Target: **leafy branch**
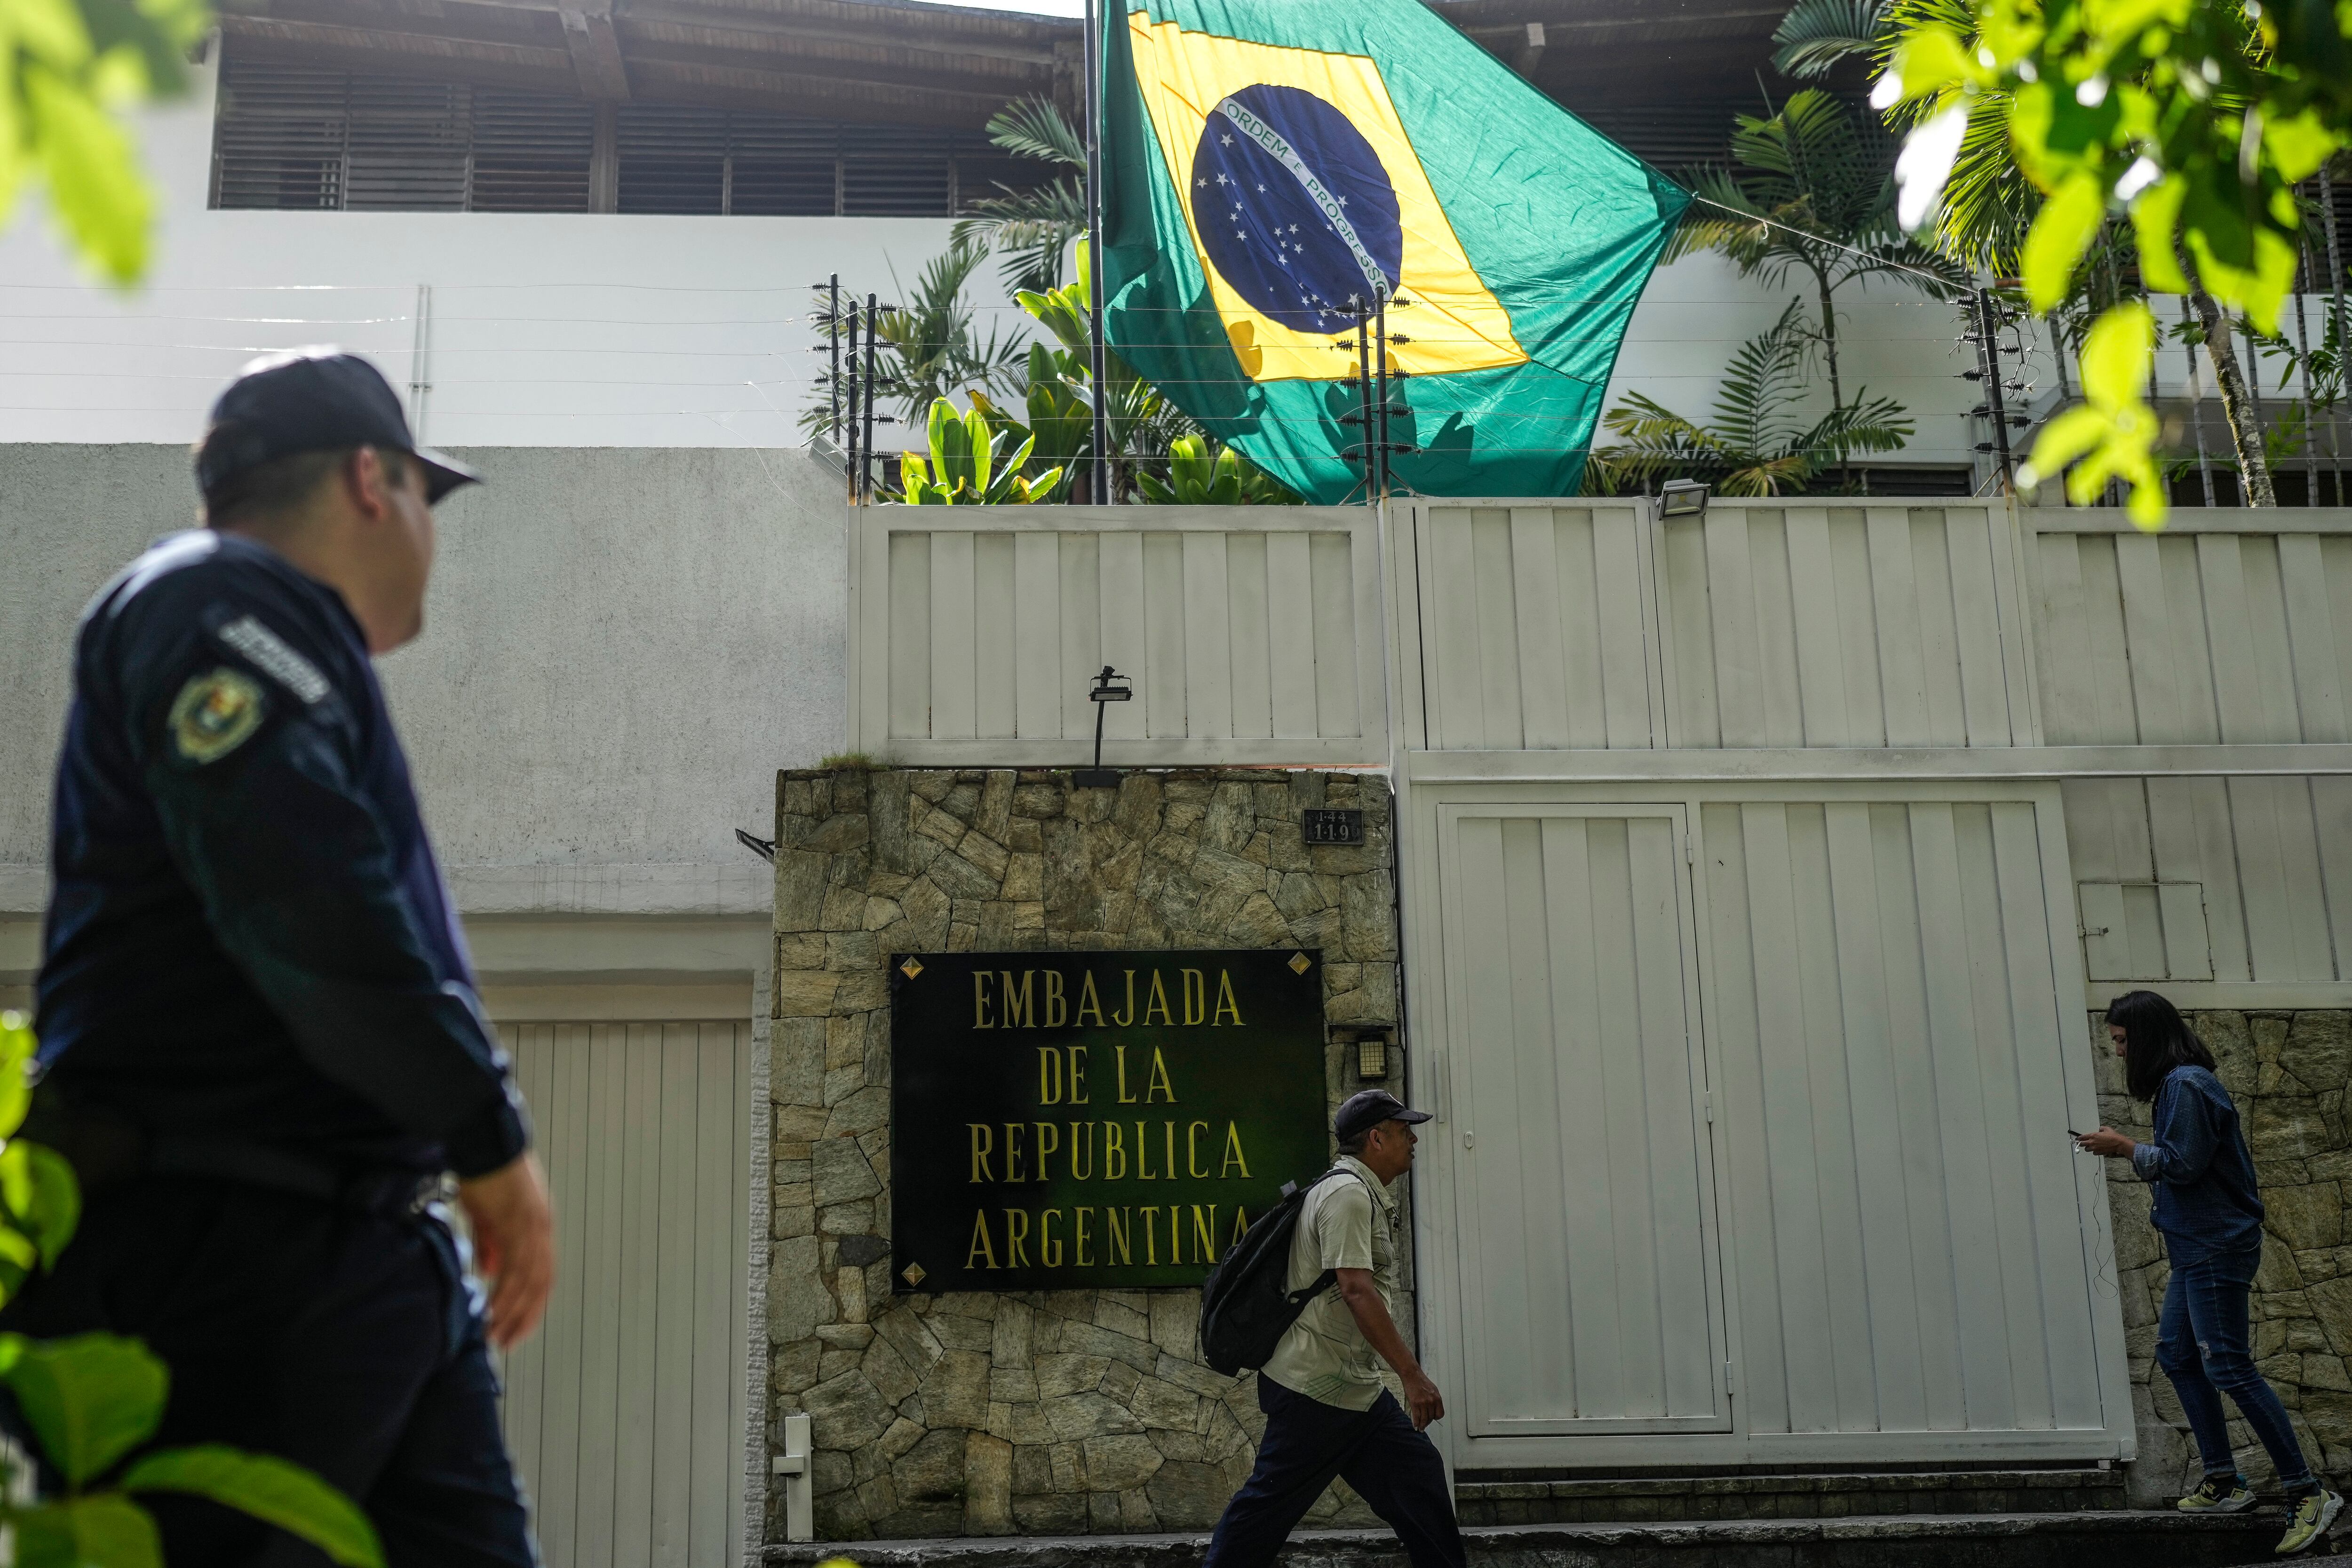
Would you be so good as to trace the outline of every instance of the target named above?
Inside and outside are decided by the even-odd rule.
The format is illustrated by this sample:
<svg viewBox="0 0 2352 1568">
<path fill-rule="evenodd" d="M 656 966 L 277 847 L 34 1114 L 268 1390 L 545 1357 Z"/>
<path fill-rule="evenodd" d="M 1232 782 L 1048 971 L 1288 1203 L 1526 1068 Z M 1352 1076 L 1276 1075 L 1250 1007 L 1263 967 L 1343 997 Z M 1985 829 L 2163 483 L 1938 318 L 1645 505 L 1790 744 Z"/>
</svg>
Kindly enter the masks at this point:
<svg viewBox="0 0 2352 1568">
<path fill-rule="evenodd" d="M 310 1470 L 275 1457 L 212 1445 L 142 1451 L 160 1427 L 170 1387 L 167 1367 L 136 1340 L 99 1332 L 47 1342 L 0 1334 L 0 1375 L 62 1489 L 39 1497 L 13 1474 L 0 1489 L 0 1527 L 15 1538 L 14 1568 L 163 1568 L 160 1534 L 138 1496 L 161 1492 L 202 1497 L 246 1513 L 300 1538 L 345 1568 L 382 1568 L 383 1558 L 373 1527 L 355 1504 Z M 28 1109 L 36 1042 L 21 1014 L 0 1013 L 0 1302 L 13 1297 L 33 1273 L 52 1268 L 78 1228 L 81 1205 L 73 1169 L 55 1150 L 14 1136 Z"/>
</svg>

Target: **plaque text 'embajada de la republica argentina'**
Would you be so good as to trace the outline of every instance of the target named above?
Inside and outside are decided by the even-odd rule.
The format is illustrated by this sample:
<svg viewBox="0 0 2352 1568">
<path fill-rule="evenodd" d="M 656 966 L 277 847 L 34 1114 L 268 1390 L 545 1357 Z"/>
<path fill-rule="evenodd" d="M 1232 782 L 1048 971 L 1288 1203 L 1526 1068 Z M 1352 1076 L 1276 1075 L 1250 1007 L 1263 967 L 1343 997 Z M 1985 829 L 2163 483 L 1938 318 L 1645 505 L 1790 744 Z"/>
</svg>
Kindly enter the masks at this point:
<svg viewBox="0 0 2352 1568">
<path fill-rule="evenodd" d="M 1286 950 L 899 954 L 890 956 L 893 1005 L 893 1266 L 900 1289 L 929 1291 L 1197 1284 L 1286 1182 L 1307 1180 L 1326 1166 L 1320 955 Z"/>
</svg>

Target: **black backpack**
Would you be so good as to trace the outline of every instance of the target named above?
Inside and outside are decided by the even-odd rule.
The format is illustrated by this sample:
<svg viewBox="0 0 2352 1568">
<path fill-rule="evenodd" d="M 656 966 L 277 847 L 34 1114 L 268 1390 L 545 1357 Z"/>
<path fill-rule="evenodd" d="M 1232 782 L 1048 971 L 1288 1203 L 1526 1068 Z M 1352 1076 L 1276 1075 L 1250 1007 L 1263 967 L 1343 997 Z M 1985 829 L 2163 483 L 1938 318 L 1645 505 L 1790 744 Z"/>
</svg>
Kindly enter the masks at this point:
<svg viewBox="0 0 2352 1568">
<path fill-rule="evenodd" d="M 1292 1241 L 1307 1193 L 1331 1176 L 1353 1174 L 1344 1166 L 1337 1166 L 1303 1186 L 1286 1183 L 1276 1205 L 1263 1215 L 1225 1254 L 1202 1286 L 1198 1336 L 1202 1357 L 1214 1371 L 1229 1375 L 1264 1366 L 1283 1335 L 1314 1298 L 1335 1283 L 1336 1272 L 1327 1269 L 1306 1288 L 1292 1292 L 1286 1285 Z"/>
</svg>

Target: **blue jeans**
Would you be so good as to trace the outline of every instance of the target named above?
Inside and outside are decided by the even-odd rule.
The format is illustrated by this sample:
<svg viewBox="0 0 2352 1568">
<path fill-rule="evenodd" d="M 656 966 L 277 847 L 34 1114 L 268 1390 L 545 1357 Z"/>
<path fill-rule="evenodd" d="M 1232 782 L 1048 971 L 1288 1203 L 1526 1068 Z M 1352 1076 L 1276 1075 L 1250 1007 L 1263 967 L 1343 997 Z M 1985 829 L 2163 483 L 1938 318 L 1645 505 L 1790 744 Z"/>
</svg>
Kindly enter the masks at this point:
<svg viewBox="0 0 2352 1568">
<path fill-rule="evenodd" d="M 2314 1478 L 2280 1400 L 2256 1368 L 2250 1351 L 2249 1293 L 2262 1254 L 2259 1236 L 2251 1246 L 2213 1255 L 2172 1270 L 2162 1308 L 2155 1357 L 2172 1383 L 2188 1418 L 2207 1473 L 2236 1474 L 2236 1463 L 2228 1437 L 2221 1393 L 2227 1392 L 2267 1452 L 2283 1486 L 2290 1492 L 2311 1488 Z"/>
<path fill-rule="evenodd" d="M 1428 1436 L 1415 1429 L 1392 1395 L 1384 1391 L 1368 1411 L 1357 1412 L 1315 1401 L 1260 1375 L 1257 1399 L 1267 1418 L 1254 1472 L 1227 1507 L 1213 1534 L 1202 1568 L 1269 1568 L 1288 1534 L 1336 1476 L 1344 1479 L 1398 1534 L 1413 1568 L 1463 1568 L 1466 1558 L 1441 1458 Z"/>
</svg>

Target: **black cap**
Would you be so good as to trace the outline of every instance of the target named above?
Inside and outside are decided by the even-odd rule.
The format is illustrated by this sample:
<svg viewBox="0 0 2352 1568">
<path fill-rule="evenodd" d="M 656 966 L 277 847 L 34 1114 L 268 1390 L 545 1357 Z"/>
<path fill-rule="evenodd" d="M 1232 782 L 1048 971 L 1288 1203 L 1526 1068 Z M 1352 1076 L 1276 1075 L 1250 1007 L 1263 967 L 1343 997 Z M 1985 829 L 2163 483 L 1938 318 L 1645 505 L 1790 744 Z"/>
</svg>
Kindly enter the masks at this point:
<svg viewBox="0 0 2352 1568">
<path fill-rule="evenodd" d="M 379 370 L 364 359 L 331 347 L 310 347 L 268 354 L 251 362 L 214 404 L 194 461 L 196 485 L 208 500 L 235 475 L 267 462 L 304 452 L 369 446 L 396 449 L 412 455 L 425 468 L 428 497 L 434 503 L 462 484 L 479 482 L 479 474 L 444 455 L 415 444 L 395 392 Z"/>
<path fill-rule="evenodd" d="M 1410 1110 L 1386 1090 L 1371 1089 L 1360 1091 L 1342 1103 L 1335 1118 L 1334 1131 L 1337 1138 L 1344 1141 L 1390 1120 L 1409 1123 L 1425 1122 L 1433 1118 L 1429 1112 Z"/>
</svg>

